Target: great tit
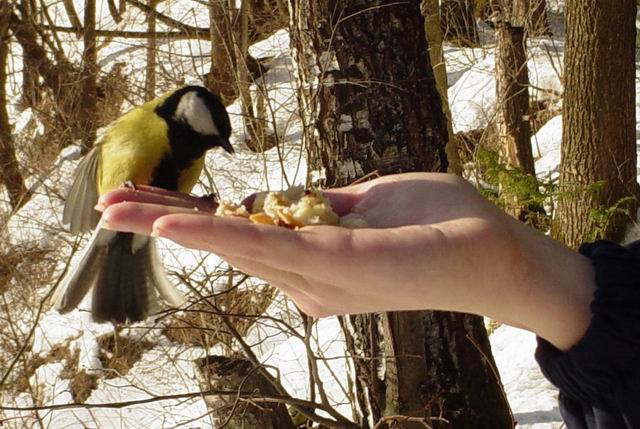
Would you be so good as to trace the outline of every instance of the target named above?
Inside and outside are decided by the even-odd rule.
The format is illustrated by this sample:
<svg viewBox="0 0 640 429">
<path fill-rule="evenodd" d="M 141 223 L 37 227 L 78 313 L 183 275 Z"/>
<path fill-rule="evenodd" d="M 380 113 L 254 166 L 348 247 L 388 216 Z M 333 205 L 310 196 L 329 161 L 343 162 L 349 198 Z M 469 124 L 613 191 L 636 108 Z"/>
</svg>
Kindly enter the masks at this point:
<svg viewBox="0 0 640 429">
<path fill-rule="evenodd" d="M 93 320 L 97 322 L 128 323 L 144 320 L 150 313 L 157 311 L 159 298 L 174 306 L 183 305 L 184 297 L 170 282 L 159 259 L 153 238 L 131 233 L 115 232 L 99 228 L 100 213 L 94 209 L 99 196 L 124 184 L 147 185 L 188 193 L 196 183 L 202 170 L 206 151 L 219 146 L 229 153 L 235 152 L 229 142 L 231 131 L 229 117 L 220 99 L 203 87 L 187 86 L 169 93 L 131 110 L 109 125 L 94 147 L 79 163 L 63 212 L 63 223 L 70 225 L 71 232 L 75 234 L 95 230 L 75 269 L 70 270 L 54 295 L 55 307 L 61 313 L 69 312 L 78 306 L 89 291 L 93 289 L 91 311 Z"/>
</svg>

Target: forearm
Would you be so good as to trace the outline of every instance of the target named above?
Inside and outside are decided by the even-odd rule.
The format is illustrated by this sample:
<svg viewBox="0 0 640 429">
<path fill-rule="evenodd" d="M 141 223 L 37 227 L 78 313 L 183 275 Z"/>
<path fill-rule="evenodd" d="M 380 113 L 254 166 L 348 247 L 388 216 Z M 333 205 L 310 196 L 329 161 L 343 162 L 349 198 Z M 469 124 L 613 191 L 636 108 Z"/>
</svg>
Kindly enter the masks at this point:
<svg viewBox="0 0 640 429">
<path fill-rule="evenodd" d="M 510 317 L 549 342 L 561 350 L 567 350 L 583 337 L 591 321 L 591 311 L 590 306 L 595 288 L 595 277 L 593 268 L 589 259 L 531 228 L 525 226 L 514 220 L 511 227 L 518 242 L 522 245 L 525 257 L 521 266 L 515 268 L 515 285 L 508 286 L 513 294 L 513 304 Z"/>
</svg>

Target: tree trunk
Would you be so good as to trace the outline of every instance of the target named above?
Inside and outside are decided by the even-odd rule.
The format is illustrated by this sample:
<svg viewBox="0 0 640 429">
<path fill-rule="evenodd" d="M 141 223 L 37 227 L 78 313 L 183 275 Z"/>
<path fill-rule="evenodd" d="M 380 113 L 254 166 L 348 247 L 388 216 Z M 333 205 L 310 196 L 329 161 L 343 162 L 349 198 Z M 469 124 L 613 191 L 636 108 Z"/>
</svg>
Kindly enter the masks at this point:
<svg viewBox="0 0 640 429">
<path fill-rule="evenodd" d="M 12 10 L 10 13 L 9 24 L 12 34 L 21 46 L 26 63 L 33 65 L 39 76 L 42 77 L 45 85 L 50 88 L 57 100 L 63 98 L 71 98 L 69 87 L 79 73 L 68 60 L 62 60 L 58 59 L 55 63 L 49 58 L 47 53 L 38 42 L 38 36 L 29 18 L 33 11 L 25 11 L 21 5 L 20 7 L 22 18 L 18 17 Z"/>
<path fill-rule="evenodd" d="M 228 0 L 210 0 L 210 21 L 212 50 L 211 65 L 210 71 L 206 78 L 206 84 L 209 89 L 220 96 L 225 105 L 233 101 L 238 95 L 237 88 L 235 82 L 235 50 L 232 43 L 233 37 L 231 31 Z"/>
<path fill-rule="evenodd" d="M 627 225 L 635 212 L 635 201 L 626 198 L 634 195 L 636 175 L 635 95 L 635 28 L 636 2 L 632 0 L 603 1 L 569 0 L 566 5 L 565 79 L 562 154 L 560 177 L 560 194 L 556 216 L 552 231 L 554 237 L 575 248 L 586 240 L 602 237 L 617 241 L 622 239 Z"/>
<path fill-rule="evenodd" d="M 11 40 L 9 34 L 9 25 L 10 7 L 8 3 L 5 3 L 0 6 L 0 184 L 5 186 L 7 190 L 12 208 L 17 209 L 27 201 L 27 191 L 16 155 L 12 135 L 7 108 L 8 101 L 6 93 L 7 73 L 7 61 L 10 49 Z"/>
<path fill-rule="evenodd" d="M 419 0 L 386 7 L 382 0 L 369 2 L 364 8 L 359 1 L 291 0 L 292 44 L 298 72 L 302 80 L 301 107 L 312 158 L 311 164 L 325 169 L 325 184 L 330 187 L 343 186 L 374 172 L 379 175 L 415 171 L 447 171 L 445 151 L 447 132 L 440 99 L 429 62 Z M 430 426 L 439 426 L 429 417 L 442 415 L 455 428 L 512 428 L 508 407 L 500 392 L 500 383 L 483 361 L 482 354 L 491 355 L 482 321 L 480 317 L 421 311 L 350 316 L 342 319 L 350 354 L 354 356 L 357 407 L 362 425 L 370 427 L 385 416 L 400 415 L 424 418 Z M 465 345 L 472 345 L 469 336 L 484 350 L 460 355 Z M 424 428 L 423 424 L 404 421 L 404 428 Z M 491 408 L 485 407 L 488 400 L 494 404 Z M 313 125 L 319 138 L 313 138 Z"/>
<path fill-rule="evenodd" d="M 551 30 L 548 21 L 546 11 L 546 0 L 490 0 L 490 6 L 491 12 L 500 12 L 500 19 L 507 22 L 516 27 L 523 27 L 527 35 L 533 37 L 547 35 L 551 35 Z"/>
<path fill-rule="evenodd" d="M 441 9 L 441 22 L 444 39 L 460 46 L 478 46 L 479 41 L 477 25 L 474 13 L 474 0 L 442 0 L 440 7 Z"/>
<path fill-rule="evenodd" d="M 96 96 L 97 82 L 97 50 L 95 30 L 96 30 L 96 0 L 86 0 L 85 4 L 84 19 L 84 43 L 82 77 L 82 95 L 80 103 L 80 113 L 77 119 L 82 120 L 81 124 L 83 145 L 83 152 L 86 153 L 92 148 L 96 137 L 97 100 Z"/>
<path fill-rule="evenodd" d="M 24 64 L 22 74 L 22 92 L 20 102 L 20 107 L 24 109 L 36 106 L 40 100 L 40 89 L 38 85 L 38 77 L 35 65 L 31 63 L 29 56 L 23 56 L 23 60 Z M 31 9 L 29 0 L 21 0 L 21 8 L 23 16 L 23 19 L 31 19 Z M 6 13 L 11 13 L 8 9 Z"/>
<path fill-rule="evenodd" d="M 263 152 L 273 147 L 273 142 L 268 142 L 267 140 L 264 112 L 265 114 L 264 104 L 265 100 L 261 93 L 262 88 L 257 88 L 256 109 L 254 109 L 254 101 L 250 89 L 254 80 L 248 69 L 249 27 L 249 18 L 251 14 L 251 2 L 248 0 L 242 0 L 239 18 L 240 24 L 239 39 L 235 40 L 234 44 L 236 51 L 237 84 L 241 100 L 243 121 L 245 136 L 245 143 L 249 149 L 255 152 Z M 257 112 L 263 112 L 262 118 Z M 258 81 L 254 82 L 259 85 Z"/>
<path fill-rule="evenodd" d="M 449 171 L 453 173 L 461 176 L 463 171 L 458 152 L 457 141 L 453 130 L 451 112 L 449 107 L 447 74 L 442 45 L 443 41 L 443 35 L 441 27 L 441 21 L 439 4 L 439 0 L 422 0 L 421 5 L 421 12 L 425 19 L 425 30 L 430 61 L 435 79 L 438 92 L 439 93 L 447 126 L 447 133 L 448 139 L 446 147 L 446 153 L 449 164 Z"/>
<path fill-rule="evenodd" d="M 438 312 L 427 312 L 425 319 L 426 332 L 425 343 L 428 372 L 429 391 L 433 393 L 432 415 L 442 415 L 450 421 L 451 425 L 433 424 L 433 428 L 472 429 L 513 429 L 515 425 L 491 350 L 489 339 L 481 316 L 456 313 Z"/>
<path fill-rule="evenodd" d="M 147 41 L 147 49 L 145 85 L 145 100 L 151 100 L 155 98 L 156 78 L 156 61 L 157 39 L 155 35 L 156 29 L 156 9 L 158 0 L 149 0 L 149 7 L 151 8 L 151 12 L 147 16 L 148 21 L 147 26 L 147 31 L 152 35 Z"/>
<path fill-rule="evenodd" d="M 242 31 L 242 11 L 235 8 L 235 3 L 228 0 L 209 0 L 210 10 L 210 30 L 212 49 L 211 68 L 205 79 L 207 87 L 214 92 L 220 95 L 225 105 L 229 104 L 240 94 L 237 79 L 238 58 L 246 58 L 251 70 L 252 62 L 258 62 L 250 56 L 237 57 L 236 46 L 243 37 L 247 38 L 248 46 L 265 39 L 280 29 L 288 27 L 288 16 L 286 5 L 280 4 L 285 0 L 247 0 L 244 9 L 251 12 L 246 13 L 246 30 Z"/>
<path fill-rule="evenodd" d="M 525 32 L 523 27 L 515 27 L 507 23 L 499 23 L 496 27 L 497 46 L 496 51 L 496 82 L 498 106 L 498 132 L 503 160 L 509 165 L 520 169 L 527 174 L 535 175 L 535 171 L 530 139 L 531 135 L 529 123 L 529 102 L 528 87 L 529 83 L 527 66 Z"/>
<path fill-rule="evenodd" d="M 535 227 L 547 228 L 544 209 L 539 200 L 539 188 L 536 177 L 531 142 L 531 133 L 529 119 L 529 83 L 527 61 L 527 36 L 526 23 L 508 9 L 509 4 L 506 2 L 494 17 L 496 40 L 496 92 L 498 107 L 496 118 L 499 146 L 500 161 L 514 171 L 500 176 L 501 198 L 505 205 L 505 210 L 514 217 Z M 515 0 L 510 4 L 515 8 L 519 0 Z"/>
<path fill-rule="evenodd" d="M 210 355 L 197 361 L 197 376 L 202 391 L 212 390 L 230 392 L 226 395 L 213 394 L 205 396 L 205 401 L 210 410 L 215 426 L 226 424 L 225 428 L 230 429 L 258 428 L 263 429 L 293 429 L 294 426 L 284 404 L 273 402 L 262 403 L 258 400 L 265 395 L 275 396 L 279 393 L 264 376 L 254 368 L 251 362 L 245 359 L 222 356 Z M 233 395 L 232 392 L 248 392 L 243 395 Z M 249 400 L 241 400 L 248 397 Z"/>
</svg>

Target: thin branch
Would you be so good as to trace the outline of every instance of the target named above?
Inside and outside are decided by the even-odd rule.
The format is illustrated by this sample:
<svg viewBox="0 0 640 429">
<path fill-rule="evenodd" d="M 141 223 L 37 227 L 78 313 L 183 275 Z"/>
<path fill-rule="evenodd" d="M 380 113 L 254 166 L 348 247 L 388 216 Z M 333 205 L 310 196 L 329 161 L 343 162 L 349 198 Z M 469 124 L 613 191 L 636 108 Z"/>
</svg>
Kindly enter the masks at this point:
<svg viewBox="0 0 640 429">
<path fill-rule="evenodd" d="M 204 391 L 190 392 L 168 395 L 159 395 L 137 400 L 105 403 L 81 403 L 57 404 L 46 406 L 18 407 L 4 406 L 0 406 L 0 410 L 7 411 L 43 411 L 47 410 L 51 411 L 69 409 L 94 409 L 98 408 L 119 409 L 144 404 L 167 400 L 186 399 L 210 395 L 230 396 L 234 397 L 239 394 L 244 399 L 250 399 L 255 402 L 274 403 L 281 403 L 294 406 L 312 408 L 318 405 L 312 402 L 287 396 L 275 395 L 263 395 L 256 397 L 255 391 L 247 392 L 240 392 L 237 390 L 222 390 L 213 389 Z"/>
<path fill-rule="evenodd" d="M 182 23 L 179 21 L 160 13 L 155 12 L 155 15 L 158 20 L 174 28 L 182 30 L 186 32 L 194 35 L 198 34 L 203 36 L 203 38 L 209 39 L 210 35 L 210 28 L 200 28 L 192 26 Z M 147 5 L 136 0 L 126 0 L 126 2 L 134 6 L 148 14 L 153 13 L 153 9 Z"/>
<path fill-rule="evenodd" d="M 382 429 L 384 424 L 389 428 L 393 428 L 397 427 L 392 423 L 416 423 L 422 425 L 426 429 L 433 429 L 433 427 L 427 423 L 427 420 L 432 420 L 441 421 L 447 423 L 451 423 L 445 419 L 437 417 L 423 418 L 425 417 L 414 417 L 402 415 L 391 415 L 382 417 L 376 424 L 373 429 Z M 403 428 L 403 425 L 399 426 Z"/>
<path fill-rule="evenodd" d="M 310 343 L 313 324 L 313 320 L 310 316 L 302 315 L 307 321 L 305 328 L 304 344 L 307 354 L 310 373 L 316 387 L 321 401 L 325 408 L 329 410 L 329 415 L 338 421 L 342 416 L 331 406 L 319 373 L 318 364 Z"/>
<path fill-rule="evenodd" d="M 146 31 L 109 30 L 96 30 L 96 37 L 112 38 L 141 39 L 147 39 L 152 37 L 156 37 L 159 39 L 182 40 L 190 40 L 199 39 L 208 40 L 209 36 L 203 33 L 205 29 L 200 29 L 199 27 L 197 34 L 184 29 L 179 29 L 171 31 L 158 31 L 154 33 Z M 83 28 L 74 27 L 42 25 L 41 27 L 45 30 L 53 32 L 70 33 L 79 35 L 83 34 Z"/>
<path fill-rule="evenodd" d="M 73 26 L 79 28 L 81 27 L 81 23 L 72 0 L 63 0 L 62 2 L 65 9 L 67 13 L 69 19 Z"/>
</svg>

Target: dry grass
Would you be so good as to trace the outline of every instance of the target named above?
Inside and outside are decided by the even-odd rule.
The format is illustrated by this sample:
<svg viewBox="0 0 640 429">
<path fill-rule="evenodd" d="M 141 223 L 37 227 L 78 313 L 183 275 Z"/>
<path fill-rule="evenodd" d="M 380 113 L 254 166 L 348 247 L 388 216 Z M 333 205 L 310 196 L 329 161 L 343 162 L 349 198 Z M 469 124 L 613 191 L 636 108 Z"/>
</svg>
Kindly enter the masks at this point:
<svg viewBox="0 0 640 429">
<path fill-rule="evenodd" d="M 265 312 L 275 296 L 276 290 L 268 286 L 240 289 L 236 288 L 212 300 L 213 306 L 203 300 L 195 304 L 181 314 L 174 316 L 168 326 L 163 330 L 163 334 L 173 341 L 192 346 L 207 348 L 220 343 L 230 346 L 233 340 L 231 334 L 226 331 L 220 317 L 228 317 L 235 328 L 240 334 L 245 335 L 256 322 L 257 318 Z M 219 308 L 223 315 L 217 313 L 214 308 Z"/>
<path fill-rule="evenodd" d="M 42 274 L 50 274 L 53 267 L 49 266 L 44 273 L 41 264 L 51 265 L 53 261 L 46 258 L 50 251 L 34 247 L 13 247 L 6 251 L 0 253 L 0 293 L 7 292 L 10 286 L 14 281 L 19 284 L 33 278 L 36 274 L 38 278 L 42 278 Z M 32 280 L 33 286 L 37 285 Z"/>
<path fill-rule="evenodd" d="M 95 374 L 90 374 L 84 369 L 78 371 L 80 349 L 76 349 L 73 354 L 65 359 L 65 364 L 63 370 L 60 374 L 60 379 L 70 379 L 70 384 L 69 385 L 74 403 L 84 403 L 88 398 L 93 390 L 97 389 L 97 382 L 98 376 Z"/>
<path fill-rule="evenodd" d="M 9 384 L 13 389 L 14 393 L 27 392 L 30 390 L 30 385 L 29 381 L 39 367 L 51 363 L 65 361 L 66 365 L 72 360 L 70 351 L 68 345 L 64 345 L 58 344 L 52 348 L 50 352 L 43 356 L 38 355 L 27 358 L 26 357 L 20 371 L 15 371 L 14 373 L 15 377 L 14 382 Z"/>
<path fill-rule="evenodd" d="M 145 340 L 136 339 L 120 336 L 117 332 L 101 336 L 96 339 L 100 347 L 99 358 L 105 371 L 104 375 L 106 379 L 110 379 L 125 376 L 130 370 L 141 358 L 144 352 L 152 349 L 156 344 Z"/>
<path fill-rule="evenodd" d="M 77 374 L 71 379 L 70 385 L 71 392 L 75 403 L 84 403 L 95 389 L 97 388 L 97 375 L 93 374 L 88 374 L 84 369 L 76 373 Z"/>
</svg>

